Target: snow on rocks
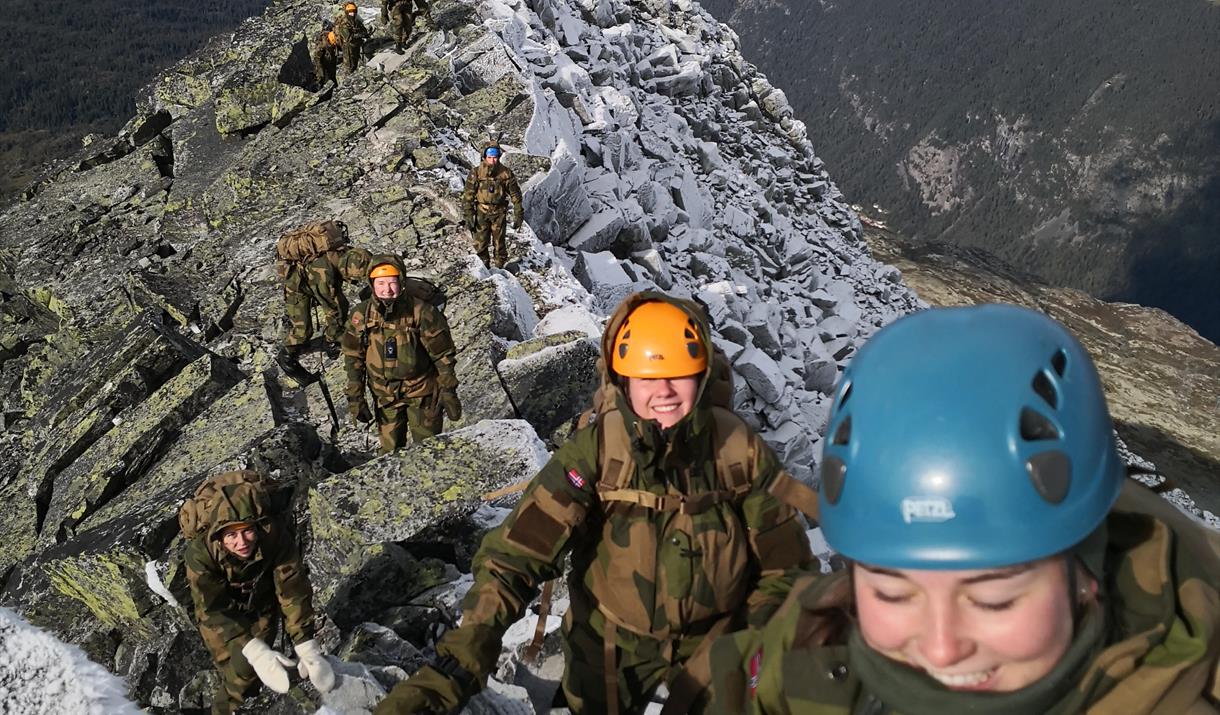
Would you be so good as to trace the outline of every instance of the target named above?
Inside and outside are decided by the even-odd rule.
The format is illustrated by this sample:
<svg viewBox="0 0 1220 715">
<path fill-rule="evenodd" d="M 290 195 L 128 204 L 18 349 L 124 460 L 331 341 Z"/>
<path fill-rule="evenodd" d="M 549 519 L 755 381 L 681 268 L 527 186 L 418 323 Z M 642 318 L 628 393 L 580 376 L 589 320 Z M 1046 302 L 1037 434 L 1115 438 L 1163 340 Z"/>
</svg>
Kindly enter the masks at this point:
<svg viewBox="0 0 1220 715">
<path fill-rule="evenodd" d="M 597 306 L 604 312 L 609 312 L 626 297 L 636 289 L 635 282 L 627 273 L 622 263 L 610 252 L 589 253 L 579 252 L 574 270 L 575 276 L 594 297 Z"/>
<path fill-rule="evenodd" d="M 742 58 L 736 36 L 693 3 L 604 0 L 483 0 L 478 9 L 486 27 L 499 38 L 535 105 L 524 143 L 528 154 L 549 157 L 551 169 L 525 187 L 527 218 L 538 238 L 554 250 L 549 259 L 564 264 L 591 298 L 595 315 L 576 328 L 592 336 L 602 317 L 634 289 L 657 288 L 704 303 L 714 324 L 717 343 L 731 358 L 739 379 L 737 401 L 798 477 L 812 482 L 816 449 L 834 385 L 846 361 L 876 328 L 921 306 L 893 269 L 873 261 L 860 241 L 860 224 L 813 152 L 783 93 Z M 576 315 L 558 312 L 538 326 L 537 335 L 560 333 Z"/>
<path fill-rule="evenodd" d="M 138 715 L 142 711 L 128 700 L 126 683 L 90 660 L 80 648 L 60 641 L 52 635 L 31 625 L 9 609 L 0 608 L 0 702 L 4 707 L 4 711 L 29 715 L 52 715 L 60 713 L 78 713 L 82 715 Z"/>
</svg>

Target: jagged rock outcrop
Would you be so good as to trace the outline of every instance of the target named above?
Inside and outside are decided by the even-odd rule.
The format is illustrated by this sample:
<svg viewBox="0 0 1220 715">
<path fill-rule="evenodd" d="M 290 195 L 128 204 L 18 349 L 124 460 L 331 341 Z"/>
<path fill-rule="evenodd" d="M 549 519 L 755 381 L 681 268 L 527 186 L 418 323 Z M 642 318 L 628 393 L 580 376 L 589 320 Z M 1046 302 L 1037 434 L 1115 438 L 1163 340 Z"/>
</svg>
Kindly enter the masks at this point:
<svg viewBox="0 0 1220 715">
<path fill-rule="evenodd" d="M 170 711 L 206 707 L 214 674 L 193 627 L 175 516 L 178 505 L 203 477 L 224 469 L 255 467 L 276 481 L 282 508 L 295 514 L 324 622 L 320 639 L 347 660 L 340 697 L 316 699 L 307 687 L 283 697 L 259 696 L 261 712 L 362 711 L 413 667 L 414 653 L 432 644 L 438 623 L 452 624 L 477 538 L 504 516 L 512 496 L 483 505 L 482 495 L 531 475 L 593 390 L 597 340 L 606 311 L 627 291 L 659 287 L 703 302 L 737 374 L 733 405 L 771 442 L 794 474 L 811 481 L 834 380 L 861 342 L 882 324 L 921 305 L 896 271 L 870 258 L 856 215 L 844 204 L 779 91 L 742 59 L 733 34 L 686 0 L 484 0 L 473 6 L 442 0 L 432 9 L 439 27 L 419 34 L 403 56 L 380 50 L 337 86 L 312 87 L 301 54 L 305 33 L 332 9 L 304 0 L 284 0 L 164 73 L 139 97 L 136 116 L 113 142 L 71 159 L 27 192 L 28 200 L 1 215 L 0 376 L 8 393 L 0 442 L 0 568 L 5 576 L 0 601 L 75 644 L 125 679 L 139 704 Z M 302 360 L 321 379 L 304 387 L 271 360 L 281 337 L 282 302 L 271 255 L 276 237 L 289 226 L 323 216 L 343 220 L 357 243 L 377 252 L 393 252 L 445 290 L 465 417 L 440 438 L 374 458 L 375 438 L 347 421 L 342 363 L 316 350 Z M 456 196 L 486 134 L 493 126 L 525 190 L 526 227 L 510 236 L 515 271 L 487 270 L 475 260 Z M 499 686 L 471 706 L 471 712 L 510 712 L 537 696 L 517 685 L 510 661 Z"/>
</svg>

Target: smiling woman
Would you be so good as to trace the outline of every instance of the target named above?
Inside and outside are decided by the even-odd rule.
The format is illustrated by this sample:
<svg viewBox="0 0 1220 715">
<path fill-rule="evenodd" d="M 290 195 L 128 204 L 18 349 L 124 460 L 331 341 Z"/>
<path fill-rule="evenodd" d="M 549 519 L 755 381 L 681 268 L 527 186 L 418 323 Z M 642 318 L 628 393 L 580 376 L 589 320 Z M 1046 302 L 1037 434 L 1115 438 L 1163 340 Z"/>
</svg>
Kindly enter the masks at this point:
<svg viewBox="0 0 1220 715">
<path fill-rule="evenodd" d="M 824 536 L 851 564 L 847 570 L 799 582 L 766 628 L 721 638 L 713 647 L 714 701 L 718 712 L 927 714 L 958 713 L 1217 713 L 1217 660 L 1220 653 L 1220 539 L 1125 477 L 1099 381 L 1088 354 L 1064 328 L 1042 314 L 1016 307 L 995 305 L 924 311 L 881 330 L 848 366 L 836 393 L 824 446 L 819 503 Z"/>
</svg>

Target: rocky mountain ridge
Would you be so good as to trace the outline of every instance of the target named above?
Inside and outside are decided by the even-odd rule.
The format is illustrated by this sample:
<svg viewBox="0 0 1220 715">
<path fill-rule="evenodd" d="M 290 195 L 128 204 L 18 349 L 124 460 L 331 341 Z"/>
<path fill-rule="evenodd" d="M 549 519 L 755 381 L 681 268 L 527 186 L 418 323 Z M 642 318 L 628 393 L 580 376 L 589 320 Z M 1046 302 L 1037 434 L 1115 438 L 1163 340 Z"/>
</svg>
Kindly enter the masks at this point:
<svg viewBox="0 0 1220 715">
<path fill-rule="evenodd" d="M 342 676 L 339 689 L 321 698 L 307 686 L 253 703 L 258 712 L 363 712 L 417 665 L 442 628 L 452 625 L 478 535 L 502 518 L 511 496 L 485 503 L 484 495 L 533 475 L 590 397 L 604 313 L 633 289 L 658 288 L 702 300 L 716 323 L 716 341 L 734 363 L 736 409 L 760 429 L 794 473 L 811 480 L 831 389 L 843 364 L 877 327 L 921 305 L 898 271 L 870 257 L 857 215 L 845 205 L 781 93 L 743 59 L 733 34 L 686 0 L 485 0 L 473 6 L 441 0 L 432 9 L 438 25 L 397 56 L 378 38 L 370 61 L 338 86 L 313 87 L 303 35 L 334 9 L 311 0 L 283 0 L 166 72 L 143 92 L 137 114 L 118 136 L 95 142 L 31 186 L 24 202 L 0 215 L 0 381 L 7 387 L 0 438 L 0 602 L 80 648 L 127 682 L 132 699 L 153 713 L 206 709 L 215 675 L 192 623 L 175 516 L 180 501 L 207 475 L 229 468 L 252 467 L 281 482 L 283 500 L 296 516 L 324 623 L 320 637 Z M 305 387 L 280 372 L 272 357 L 281 337 L 282 303 L 271 257 L 279 233 L 307 219 L 342 219 L 361 246 L 404 254 L 409 266 L 445 288 L 465 418 L 442 436 L 387 456 L 372 455 L 375 438 L 345 422 L 341 363 L 314 351 L 303 360 L 323 378 Z M 513 272 L 483 269 L 460 222 L 457 193 L 484 137 L 494 127 L 525 190 L 526 228 L 510 237 Z M 496 680 L 469 712 L 523 712 L 546 703 L 562 662 L 551 639 L 538 666 L 515 657 L 534 629 L 529 616 L 511 632 Z"/>
<path fill-rule="evenodd" d="M 96 141 L 37 181 L 0 220 L 4 238 L 0 373 L 7 390 L 0 450 L 2 602 L 73 643 L 128 682 L 135 701 L 159 713 L 205 707 L 213 674 L 190 620 L 175 515 L 179 503 L 205 475 L 241 465 L 260 469 L 290 486 L 320 607 L 328 616 L 322 640 L 349 663 L 344 687 L 324 700 L 339 711 L 360 712 L 413 667 L 435 633 L 429 624 L 450 619 L 477 535 L 502 512 L 480 509 L 481 495 L 530 476 L 592 393 L 597 336 L 605 313 L 629 291 L 658 287 L 704 301 L 738 375 L 734 404 L 769 438 L 795 473 L 812 478 L 818 433 L 839 368 L 869 332 L 919 304 L 894 271 L 869 259 L 855 215 L 844 204 L 779 91 L 742 59 L 731 34 L 691 3 L 545 0 L 436 4 L 437 30 L 422 34 L 403 56 L 375 44 L 370 62 L 337 86 L 313 87 L 303 34 L 333 10 L 328 4 L 283 1 L 171 68 L 141 94 L 137 114 L 117 137 Z M 375 251 L 394 251 L 446 289 L 466 418 L 443 437 L 376 459 L 368 437 L 343 420 L 341 364 L 316 353 L 304 358 L 324 379 L 304 387 L 279 372 L 271 358 L 280 338 L 281 304 L 271 256 L 274 240 L 287 228 L 318 216 L 343 219 L 358 242 Z M 488 130 L 497 131 L 525 188 L 527 229 L 511 237 L 517 273 L 482 269 L 458 220 L 457 191 Z M 269 712 L 310 711 L 319 701 L 294 694 L 261 704 Z"/>
</svg>

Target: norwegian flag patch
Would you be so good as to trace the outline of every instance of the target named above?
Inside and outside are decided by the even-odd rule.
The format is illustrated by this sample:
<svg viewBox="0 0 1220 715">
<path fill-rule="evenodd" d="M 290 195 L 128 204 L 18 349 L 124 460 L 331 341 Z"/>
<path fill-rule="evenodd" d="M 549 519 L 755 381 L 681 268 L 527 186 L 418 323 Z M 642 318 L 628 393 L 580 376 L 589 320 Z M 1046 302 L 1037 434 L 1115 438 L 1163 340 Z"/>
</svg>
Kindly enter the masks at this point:
<svg viewBox="0 0 1220 715">
<path fill-rule="evenodd" d="M 569 469 L 566 474 L 567 479 L 576 489 L 583 489 L 586 483 L 585 479 L 574 469 Z"/>
<path fill-rule="evenodd" d="M 750 659 L 749 664 L 749 689 L 750 697 L 754 699 L 759 682 L 763 653 L 761 646 L 753 655 Z"/>
</svg>

